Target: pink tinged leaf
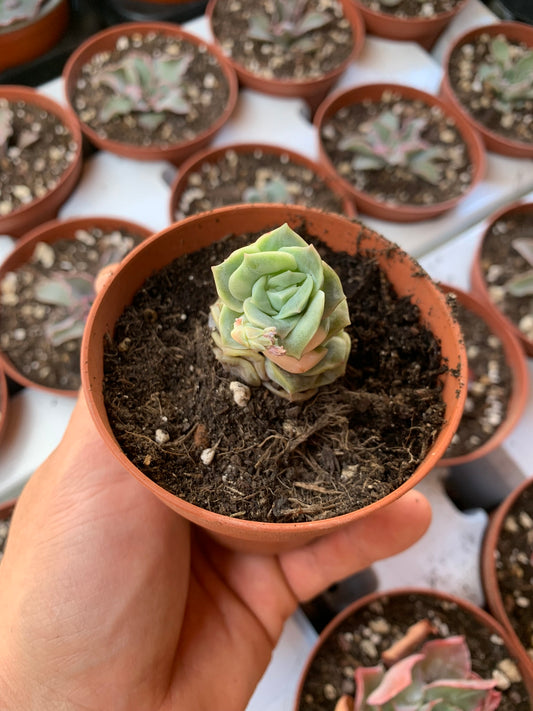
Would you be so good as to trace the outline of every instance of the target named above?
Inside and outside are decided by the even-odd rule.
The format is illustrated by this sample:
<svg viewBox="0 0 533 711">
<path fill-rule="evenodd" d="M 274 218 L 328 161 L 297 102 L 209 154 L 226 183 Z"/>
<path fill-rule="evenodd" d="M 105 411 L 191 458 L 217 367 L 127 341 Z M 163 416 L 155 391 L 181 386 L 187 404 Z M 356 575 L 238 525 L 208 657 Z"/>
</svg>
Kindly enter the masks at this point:
<svg viewBox="0 0 533 711">
<path fill-rule="evenodd" d="M 431 640 L 425 643 L 421 650 L 424 659 L 419 665 L 426 683 L 441 679 L 468 679 L 471 674 L 471 659 L 469 650 L 464 637 L 459 635 L 447 638 Z"/>
<path fill-rule="evenodd" d="M 424 654 L 414 654 L 403 659 L 398 662 L 386 672 L 378 688 L 375 689 L 369 697 L 367 703 L 379 706 L 385 704 L 412 685 L 415 680 L 414 678 L 413 671 L 417 663 L 424 659 Z"/>
<path fill-rule="evenodd" d="M 356 668 L 354 676 L 356 688 L 354 707 L 354 711 L 366 711 L 367 707 L 367 701 L 368 697 L 374 690 L 378 688 L 385 674 L 384 668 L 381 665 L 373 667 L 365 667 L 361 666 Z"/>
<path fill-rule="evenodd" d="M 500 693 L 494 690 L 495 680 L 470 679 L 472 680 L 440 680 L 426 686 L 424 690 L 424 699 L 440 701 L 444 708 L 459 709 L 470 711 L 492 711 L 497 708 L 500 700 Z"/>
</svg>

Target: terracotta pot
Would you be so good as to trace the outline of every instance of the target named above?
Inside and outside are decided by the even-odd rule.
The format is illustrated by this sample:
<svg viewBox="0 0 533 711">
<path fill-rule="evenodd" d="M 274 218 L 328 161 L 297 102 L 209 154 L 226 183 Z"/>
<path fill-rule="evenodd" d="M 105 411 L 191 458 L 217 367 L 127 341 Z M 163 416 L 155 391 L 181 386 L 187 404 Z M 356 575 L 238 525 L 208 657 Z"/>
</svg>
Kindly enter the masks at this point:
<svg viewBox="0 0 533 711">
<path fill-rule="evenodd" d="M 492 37 L 503 33 L 509 40 L 523 43 L 533 49 L 533 27 L 521 22 L 498 22 L 493 24 L 481 26 L 466 32 L 455 39 L 448 49 L 443 64 L 444 71 L 440 89 L 440 93 L 443 99 L 460 112 L 480 134 L 488 150 L 508 156 L 520 158 L 533 158 L 533 143 L 527 143 L 519 141 L 511 140 L 485 127 L 481 122 L 474 118 L 468 110 L 459 100 L 450 82 L 449 69 L 450 59 L 453 52 L 463 44 L 473 42 L 480 34 L 487 34 Z"/>
<path fill-rule="evenodd" d="M 124 229 L 143 237 L 148 237 L 153 233 L 149 229 L 127 220 L 115 217 L 107 217 L 95 216 L 93 217 L 70 218 L 65 220 L 52 220 L 26 234 L 17 244 L 14 249 L 0 266 L 0 283 L 8 272 L 17 270 L 27 262 L 32 257 L 36 244 L 40 242 L 51 244 L 63 239 L 74 239 L 75 230 L 98 227 L 104 230 Z M 24 386 L 40 389 L 53 394 L 76 397 L 79 390 L 68 390 L 48 387 L 31 380 L 27 376 L 20 372 L 7 355 L 0 350 L 0 366 L 10 378 Z M 0 324 L 1 322 L 1 306 L 0 308 Z"/>
<path fill-rule="evenodd" d="M 483 539 L 481 555 L 481 569 L 482 583 L 488 606 L 491 612 L 505 628 L 509 636 L 520 650 L 524 663 L 529 669 L 533 675 L 533 660 L 529 657 L 523 644 L 519 638 L 508 615 L 499 585 L 496 566 L 497 560 L 496 554 L 501 530 L 510 511 L 520 497 L 533 483 L 533 479 L 528 478 L 513 490 L 505 499 L 491 516 Z"/>
<path fill-rule="evenodd" d="M 489 439 L 481 446 L 467 454 L 451 457 L 444 457 L 438 465 L 447 467 L 466 463 L 485 456 L 501 445 L 520 420 L 528 401 L 529 391 L 529 374 L 527 362 L 524 352 L 519 342 L 502 317 L 496 312 L 488 307 L 476 297 L 453 286 L 440 284 L 445 293 L 454 293 L 459 301 L 464 307 L 478 316 L 486 323 L 492 333 L 496 335 L 502 343 L 507 363 L 512 372 L 513 380 L 511 396 L 508 403 L 507 413 L 502 423 Z"/>
<path fill-rule="evenodd" d="M 480 240 L 472 262 L 470 275 L 472 288 L 473 293 L 485 304 L 487 308 L 495 312 L 501 316 L 510 330 L 520 342 L 525 351 L 528 356 L 533 357 L 533 340 L 529 339 L 498 307 L 491 298 L 483 272 L 481 268 L 481 256 L 485 237 L 494 223 L 503 217 L 523 212 L 533 213 L 533 203 L 528 203 L 516 202 L 506 206 L 491 216 L 490 221 L 484 231 Z"/>
<path fill-rule="evenodd" d="M 28 62 L 42 55 L 54 47 L 67 28 L 69 17 L 69 0 L 49 0 L 40 10 L 35 18 L 16 23 L 0 29 L 0 72 L 12 67 Z"/>
<path fill-rule="evenodd" d="M 4 371 L 0 367 L 0 440 L 7 422 L 7 415 L 9 404 L 9 396 L 7 382 L 6 377 Z"/>
<path fill-rule="evenodd" d="M 342 183 L 352 196 L 358 209 L 362 212 L 381 219 L 399 222 L 412 222 L 430 219 L 452 209 L 471 192 L 484 176 L 486 168 L 486 159 L 482 141 L 460 112 L 433 95 L 410 86 L 385 83 L 377 83 L 359 86 L 346 90 L 341 90 L 324 101 L 319 107 L 314 119 L 314 123 L 317 129 L 320 159 L 331 172 L 339 177 Z M 421 101 L 428 105 L 440 107 L 444 113 L 455 121 L 458 130 L 467 147 L 469 156 L 473 167 L 472 181 L 465 193 L 454 198 L 433 205 L 398 205 L 376 200 L 374 197 L 355 187 L 347 180 L 338 174 L 326 151 L 321 138 L 321 132 L 326 122 L 341 109 L 365 101 L 379 101 L 384 91 L 390 90 L 398 94 L 404 99 Z"/>
<path fill-rule="evenodd" d="M 368 33 L 382 38 L 400 41 L 407 41 L 416 42 L 429 51 L 433 46 L 438 38 L 451 21 L 465 6 L 467 0 L 462 0 L 451 10 L 439 13 L 431 17 L 398 17 L 390 13 L 373 10 L 360 0 L 352 0 L 363 17 Z"/>
<path fill-rule="evenodd" d="M 399 621 L 402 632 L 404 623 L 406 629 L 417 620 L 414 595 L 435 601 L 444 610 L 443 615 L 439 612 L 436 617 L 446 622 L 446 607 L 455 606 L 470 618 L 479 630 L 479 636 L 489 639 L 493 634 L 501 638 L 511 657 L 517 662 L 530 700 L 533 698 L 533 676 L 530 669 L 525 665 L 514 642 L 500 623 L 486 612 L 467 600 L 445 592 L 432 589 L 416 588 L 401 588 L 388 591 L 374 592 L 354 602 L 341 612 L 324 628 L 311 652 L 301 675 L 293 711 L 304 711 L 306 707 L 302 696 L 306 679 L 313 673 L 312 664 L 327 642 L 333 645 L 334 635 L 343 622 L 363 610 L 368 610 L 369 620 L 374 619 L 382 622 L 387 620 L 387 610 L 393 608 L 396 603 L 406 604 L 413 607 L 413 618 Z M 335 700 L 328 701 L 322 700 L 323 707 L 333 710 L 335 706 Z M 452 634 L 464 634 L 463 630 L 454 630 Z M 348 666 L 353 667 L 355 661 L 351 659 Z M 374 665 L 380 661 L 376 659 Z"/>
<path fill-rule="evenodd" d="M 349 64 L 357 58 L 362 50 L 365 36 L 365 28 L 363 20 L 352 0 L 340 0 L 345 17 L 349 20 L 353 32 L 354 45 L 349 57 L 334 70 L 318 78 L 304 80 L 268 79 L 254 73 L 236 61 L 231 56 L 225 55 L 235 70 L 242 85 L 262 93 L 276 96 L 305 99 L 313 111 L 324 98 L 347 68 Z M 219 47 L 220 43 L 213 29 L 213 15 L 217 0 L 209 0 L 206 10 L 206 15 L 209 20 L 212 36 Z"/>
<path fill-rule="evenodd" d="M 82 384 L 91 413 L 105 444 L 125 468 L 168 506 L 190 521 L 203 527 L 231 547 L 258 552 L 275 552 L 300 545 L 373 512 L 393 501 L 417 484 L 436 464 L 445 450 L 460 419 L 465 393 L 463 376 L 448 371 L 442 378 L 443 398 L 446 404 L 445 423 L 426 457 L 406 483 L 382 499 L 362 509 L 339 517 L 302 523 L 269 523 L 240 520 L 207 511 L 178 498 L 153 482 L 130 462 L 115 439 L 105 408 L 102 383 L 104 336 L 114 331 L 115 323 L 147 277 L 181 255 L 193 252 L 231 233 L 263 232 L 285 222 L 297 229 L 304 223 L 309 233 L 317 236 L 335 249 L 342 249 L 354 254 L 357 250 L 372 253 L 399 294 L 412 296 L 420 308 L 422 321 L 434 332 L 441 344 L 443 359 L 462 373 L 466 361 L 457 323 L 451 316 L 443 294 L 428 277 L 422 277 L 419 265 L 406 254 L 369 229 L 344 217 L 298 206 L 254 204 L 227 207 L 187 218 L 172 225 L 145 242 L 125 259 L 118 270 L 98 295 L 88 321 L 82 345 Z"/>
<path fill-rule="evenodd" d="M 53 100 L 31 88 L 22 86 L 1 85 L 0 90 L 0 98 L 4 98 L 12 102 L 24 101 L 29 104 L 41 107 L 58 118 L 69 130 L 77 147 L 74 159 L 61 176 L 56 186 L 44 195 L 0 218 L 0 233 L 18 237 L 30 229 L 56 216 L 59 209 L 73 191 L 81 174 L 82 166 L 82 135 L 77 121 L 70 113 Z"/>
<path fill-rule="evenodd" d="M 286 155 L 292 163 L 306 168 L 325 182 L 333 193 L 342 199 L 343 213 L 348 217 L 354 217 L 356 213 L 355 207 L 351 198 L 338 180 L 334 177 L 320 164 L 296 152 L 281 146 L 257 143 L 244 143 L 227 145 L 220 147 L 206 150 L 192 156 L 181 166 L 177 176 L 171 188 L 169 216 L 172 223 L 176 220 L 176 214 L 182 194 L 187 187 L 191 173 L 201 171 L 202 165 L 209 163 L 216 163 L 229 149 L 238 153 L 248 153 L 258 148 L 265 154 L 279 156 Z"/>
<path fill-rule="evenodd" d="M 235 73 L 220 50 L 182 29 L 180 25 L 168 22 L 147 22 L 142 21 L 120 24 L 102 31 L 90 37 L 75 50 L 65 65 L 63 72 L 66 100 L 75 113 L 71 97 L 82 68 L 95 54 L 114 49 L 118 38 L 127 34 L 136 33 L 146 34 L 152 32 L 167 36 L 180 38 L 198 47 L 206 47 L 208 52 L 217 60 L 228 83 L 229 89 L 228 101 L 224 110 L 214 123 L 206 130 L 191 139 L 167 146 L 154 145 L 150 146 L 139 146 L 101 137 L 97 132 L 84 122 L 80 121 L 82 131 L 96 147 L 122 156 L 139 160 L 167 160 L 176 164 L 181 163 L 186 157 L 207 146 L 230 117 L 236 105 L 238 94 L 238 82 Z"/>
</svg>

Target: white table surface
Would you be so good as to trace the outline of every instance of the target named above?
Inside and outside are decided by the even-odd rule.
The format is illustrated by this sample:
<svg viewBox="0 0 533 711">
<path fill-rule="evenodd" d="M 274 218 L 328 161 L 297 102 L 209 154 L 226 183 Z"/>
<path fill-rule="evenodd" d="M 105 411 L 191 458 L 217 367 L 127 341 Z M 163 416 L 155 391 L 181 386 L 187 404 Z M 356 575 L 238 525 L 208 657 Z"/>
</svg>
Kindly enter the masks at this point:
<svg viewBox="0 0 533 711">
<path fill-rule="evenodd" d="M 468 290 L 470 262 L 487 217 L 502 205 L 520 197 L 533 201 L 533 161 L 501 157 L 489 152 L 486 178 L 456 209 L 435 220 L 409 225 L 387 222 L 360 215 L 360 219 L 414 255 L 434 278 Z M 434 519 L 426 535 L 408 551 L 373 566 L 380 590 L 411 584 L 453 592 L 479 604 L 484 601 L 478 570 L 480 544 L 488 517 L 481 508 L 465 513 L 458 510 L 445 493 L 443 479 L 447 472 L 437 468 L 430 473 L 418 487 L 431 501 Z M 127 217 L 158 231 L 169 225 L 168 207 L 169 189 L 163 177 L 172 168 L 165 162 L 140 163 L 99 151 L 87 160 L 80 183 L 60 212 L 60 217 L 103 214 Z M 24 389 L 11 398 L 8 427 L 0 445 L 0 502 L 16 495 L 35 469 L 60 441 L 73 406 L 73 398 L 50 395 L 37 390 Z M 450 40 L 471 27 L 497 20 L 479 0 L 471 0 L 437 43 L 430 55 L 413 43 L 400 43 L 368 37 L 362 54 L 341 79 L 336 89 L 373 81 L 392 80 L 437 93 L 442 73 L 441 62 Z M 268 97 L 249 90 L 241 90 L 236 112 L 214 141 L 214 146 L 254 140 L 284 145 L 312 158 L 317 158 L 316 132 L 306 117 L 306 106 L 299 100 Z M 266 673 L 246 711 L 291 711 L 300 670 L 317 634 L 300 611 L 289 620 Z M 501 449 L 521 478 L 533 475 L 533 396 L 529 398 L 526 412 Z M 204 17 L 184 24 L 188 30 L 209 41 L 210 33 Z M 62 81 L 58 78 L 40 89 L 63 103 Z M 14 242 L 7 236 L 0 236 L 0 262 L 9 252 Z M 533 383 L 533 361 L 529 359 L 529 368 Z"/>
</svg>

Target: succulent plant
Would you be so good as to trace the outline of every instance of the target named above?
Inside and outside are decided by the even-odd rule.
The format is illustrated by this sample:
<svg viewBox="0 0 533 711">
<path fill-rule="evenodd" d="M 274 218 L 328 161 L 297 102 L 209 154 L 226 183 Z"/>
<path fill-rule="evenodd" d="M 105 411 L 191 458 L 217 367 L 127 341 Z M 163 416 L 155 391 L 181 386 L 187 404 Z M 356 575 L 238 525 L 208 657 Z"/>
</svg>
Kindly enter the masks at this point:
<svg viewBox="0 0 533 711">
<path fill-rule="evenodd" d="M 351 346 L 350 338 L 344 329 L 349 323 L 347 304 L 339 278 L 332 268 L 322 261 L 317 251 L 285 224 L 259 237 L 256 242 L 233 252 L 225 261 L 212 269 L 219 299 L 210 307 L 215 356 L 229 371 L 251 386 L 264 385 L 273 392 L 293 401 L 310 398 L 320 386 L 328 384 L 344 374 Z"/>
<path fill-rule="evenodd" d="M 420 136 L 427 124 L 425 118 L 408 118 L 402 121 L 399 116 L 389 110 L 385 110 L 370 123 L 358 134 L 345 136 L 339 143 L 339 149 L 352 151 L 356 153 L 353 163 L 354 170 L 380 170 L 387 166 L 400 166 L 417 176 L 432 184 L 438 184 L 441 178 L 442 170 L 439 161 L 444 155 L 442 148 L 429 143 Z"/>
<path fill-rule="evenodd" d="M 30 19 L 37 15 L 39 9 L 45 0 L 0 0 L 0 27 L 4 27 L 20 21 Z"/>
<path fill-rule="evenodd" d="M 57 321 L 51 320 L 45 324 L 45 335 L 53 345 L 57 347 L 72 339 L 78 339 L 82 337 L 86 320 L 95 295 L 94 286 L 94 277 L 86 273 L 73 274 L 58 271 L 53 273 L 48 277 L 42 277 L 34 286 L 34 296 L 38 302 L 49 305 L 66 309 L 68 315 Z"/>
<path fill-rule="evenodd" d="M 109 87 L 113 93 L 104 103 L 98 117 L 104 124 L 119 115 L 140 114 L 137 118 L 139 125 L 151 131 L 156 129 L 165 119 L 165 111 L 177 114 L 187 114 L 191 107 L 185 96 L 183 79 L 192 60 L 192 55 L 172 56 L 166 53 L 155 58 L 145 51 L 130 51 L 117 62 L 105 67 L 93 77 L 94 86 L 103 85 Z"/>
<path fill-rule="evenodd" d="M 512 246 L 529 264 L 532 268 L 523 272 L 517 274 L 505 284 L 505 290 L 513 296 L 520 297 L 533 295 L 533 242 L 533 238 L 517 238 L 512 241 Z"/>
<path fill-rule="evenodd" d="M 489 61 L 483 63 L 479 66 L 476 76 L 476 81 L 493 93 L 496 99 L 495 106 L 503 112 L 507 112 L 515 105 L 521 105 L 525 101 L 533 98 L 533 49 L 517 54 L 514 47 L 504 36 L 498 35 L 492 39 L 490 44 Z"/>
<path fill-rule="evenodd" d="M 430 640 L 423 645 L 419 652 L 400 659 L 387 670 L 383 664 L 372 667 L 358 667 L 355 672 L 356 693 L 354 699 L 344 696 L 338 701 L 337 708 L 351 711 L 448 711 L 493 711 L 499 707 L 501 693 L 495 689 L 497 681 L 482 679 L 472 671 L 470 652 L 463 636 L 455 636 L 444 639 Z"/>
<path fill-rule="evenodd" d="M 21 150 L 36 142 L 40 138 L 41 128 L 41 124 L 35 124 L 30 128 L 22 128 L 15 136 L 15 131 L 13 123 L 14 114 L 9 105 L 0 106 L 0 156 L 5 156 L 12 143 L 12 145 Z"/>
<path fill-rule="evenodd" d="M 310 32 L 326 25 L 331 21 L 331 17 L 323 11 L 316 11 L 308 10 L 308 0 L 274 0 L 274 11 L 272 17 L 262 13 L 253 14 L 249 22 L 248 36 L 252 39 L 278 44 L 286 48 L 296 46 L 303 51 L 309 51 L 315 47 L 316 43 L 306 36 Z"/>
<path fill-rule="evenodd" d="M 256 203 L 260 202 L 269 203 L 282 203 L 287 204 L 290 200 L 290 196 L 287 183 L 281 176 L 278 176 L 266 181 L 263 185 L 255 185 L 247 188 L 243 193 L 243 201 L 247 203 Z"/>
<path fill-rule="evenodd" d="M 7 150 L 8 142 L 13 133 L 13 111 L 8 107 L 0 107 L 0 154 L 4 154 Z"/>
</svg>

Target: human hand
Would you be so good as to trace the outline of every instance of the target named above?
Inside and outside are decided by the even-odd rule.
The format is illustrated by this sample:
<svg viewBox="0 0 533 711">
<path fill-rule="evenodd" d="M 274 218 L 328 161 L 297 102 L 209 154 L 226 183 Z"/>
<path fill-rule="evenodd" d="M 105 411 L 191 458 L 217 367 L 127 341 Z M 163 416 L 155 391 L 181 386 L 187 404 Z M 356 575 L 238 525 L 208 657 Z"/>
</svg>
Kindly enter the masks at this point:
<svg viewBox="0 0 533 711">
<path fill-rule="evenodd" d="M 169 509 L 124 470 L 102 444 L 81 394 L 62 442 L 28 481 L 15 510 L 0 572 L 0 709 L 15 711 L 243 711 L 265 669 L 285 622 L 301 601 L 308 600 L 337 581 L 413 544 L 425 532 L 430 520 L 429 504 L 421 494 L 412 491 L 382 510 L 302 548 L 271 557 L 228 551 Z"/>
</svg>

